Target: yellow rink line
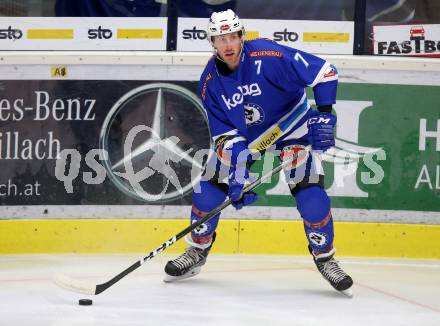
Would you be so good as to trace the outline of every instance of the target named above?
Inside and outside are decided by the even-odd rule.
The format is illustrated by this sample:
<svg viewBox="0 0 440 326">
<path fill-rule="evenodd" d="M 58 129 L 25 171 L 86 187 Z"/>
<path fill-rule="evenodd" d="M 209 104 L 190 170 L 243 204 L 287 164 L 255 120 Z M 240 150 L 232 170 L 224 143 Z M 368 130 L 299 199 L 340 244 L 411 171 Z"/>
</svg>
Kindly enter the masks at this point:
<svg viewBox="0 0 440 326">
<path fill-rule="evenodd" d="M 0 254 L 41 253 L 122 253 L 133 252 L 148 253 L 185 228 L 188 222 L 181 219 L 172 220 L 156 219 L 80 219 L 60 220 L 0 220 Z M 339 256 L 399 257 L 440 259 L 440 225 L 428 225 L 369 223 L 335 222 L 336 246 Z M 253 254 L 307 255 L 307 245 L 301 221 L 267 220 L 222 220 L 219 225 L 217 240 L 213 249 L 213 253 L 232 254 L 230 253 Z M 182 240 L 167 249 L 167 253 L 179 253 L 187 244 Z"/>
</svg>

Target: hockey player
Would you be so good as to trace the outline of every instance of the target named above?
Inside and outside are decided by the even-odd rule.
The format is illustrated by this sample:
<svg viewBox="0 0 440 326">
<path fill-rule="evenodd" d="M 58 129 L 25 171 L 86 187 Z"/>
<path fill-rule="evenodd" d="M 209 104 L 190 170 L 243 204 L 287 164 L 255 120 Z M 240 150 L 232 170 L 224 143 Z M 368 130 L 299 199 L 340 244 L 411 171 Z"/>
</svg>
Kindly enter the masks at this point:
<svg viewBox="0 0 440 326">
<path fill-rule="evenodd" d="M 216 52 L 207 65 L 200 79 L 199 90 L 208 118 L 217 156 L 213 165 L 218 173 L 226 165 L 230 167 L 226 185 L 217 174 L 200 180 L 199 191 L 194 191 L 191 221 L 196 221 L 223 202 L 228 195 L 237 209 L 255 202 L 258 197 L 253 193 L 242 193 L 249 166 L 253 161 L 250 152 L 263 152 L 267 150 L 280 150 L 280 159 L 302 150 L 310 144 L 313 150 L 305 159 L 306 163 L 285 170 L 291 193 L 296 200 L 298 210 L 303 218 L 305 231 L 309 244 L 308 248 L 320 273 L 336 290 L 351 296 L 352 279 L 340 267 L 334 257 L 333 239 L 334 235 L 330 201 L 323 187 L 324 178 L 318 153 L 328 149 L 334 145 L 334 132 L 336 117 L 331 112 L 336 99 L 337 83 L 337 70 L 333 65 L 311 54 L 264 39 L 244 41 L 245 30 L 236 14 L 231 10 L 221 12 L 213 13 L 208 24 L 208 38 Z M 202 225 L 186 238 L 189 246 L 181 256 L 168 262 L 165 268 L 165 281 L 169 282 L 190 277 L 199 273 L 215 240 L 219 214 Z M 317 109 L 312 109 L 306 98 L 305 87 L 313 88 Z"/>
</svg>

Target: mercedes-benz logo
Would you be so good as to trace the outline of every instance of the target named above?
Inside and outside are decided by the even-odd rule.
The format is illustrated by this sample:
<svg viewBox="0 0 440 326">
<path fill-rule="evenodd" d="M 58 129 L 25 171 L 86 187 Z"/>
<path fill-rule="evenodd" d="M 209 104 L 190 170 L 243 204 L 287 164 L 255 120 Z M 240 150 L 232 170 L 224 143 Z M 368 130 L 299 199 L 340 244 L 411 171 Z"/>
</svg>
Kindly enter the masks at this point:
<svg viewBox="0 0 440 326">
<path fill-rule="evenodd" d="M 187 194 L 200 176 L 207 158 L 203 159 L 200 155 L 194 155 L 204 149 L 206 153 L 211 146 L 211 141 L 206 114 L 198 97 L 186 88 L 168 83 L 152 83 L 135 88 L 120 98 L 110 110 L 105 119 L 100 132 L 100 149 L 108 153 L 104 165 L 113 184 L 121 191 L 131 197 L 151 203 L 162 203 L 178 199 Z"/>
</svg>

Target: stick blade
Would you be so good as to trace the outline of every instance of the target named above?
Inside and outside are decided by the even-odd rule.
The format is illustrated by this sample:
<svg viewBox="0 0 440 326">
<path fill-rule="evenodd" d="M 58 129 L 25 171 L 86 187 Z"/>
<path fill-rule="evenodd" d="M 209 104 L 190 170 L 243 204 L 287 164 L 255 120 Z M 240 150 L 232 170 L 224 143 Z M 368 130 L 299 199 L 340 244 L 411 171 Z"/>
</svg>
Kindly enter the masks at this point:
<svg viewBox="0 0 440 326">
<path fill-rule="evenodd" d="M 96 285 L 92 283 L 75 279 L 60 273 L 58 273 L 54 275 L 53 279 L 54 283 L 63 288 L 70 291 L 83 294 L 91 295 L 95 295 L 96 293 Z"/>
</svg>

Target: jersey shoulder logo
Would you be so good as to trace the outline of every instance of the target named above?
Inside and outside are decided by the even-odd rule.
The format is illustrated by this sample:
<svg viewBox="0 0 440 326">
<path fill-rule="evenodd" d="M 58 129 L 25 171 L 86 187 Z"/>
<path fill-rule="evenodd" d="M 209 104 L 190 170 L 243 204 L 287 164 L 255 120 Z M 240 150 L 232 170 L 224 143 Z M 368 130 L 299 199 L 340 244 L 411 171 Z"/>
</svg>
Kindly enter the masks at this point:
<svg viewBox="0 0 440 326">
<path fill-rule="evenodd" d="M 329 78 L 335 76 L 337 74 L 337 70 L 335 66 L 331 64 L 330 64 L 325 71 L 324 76 L 324 78 Z"/>
</svg>

